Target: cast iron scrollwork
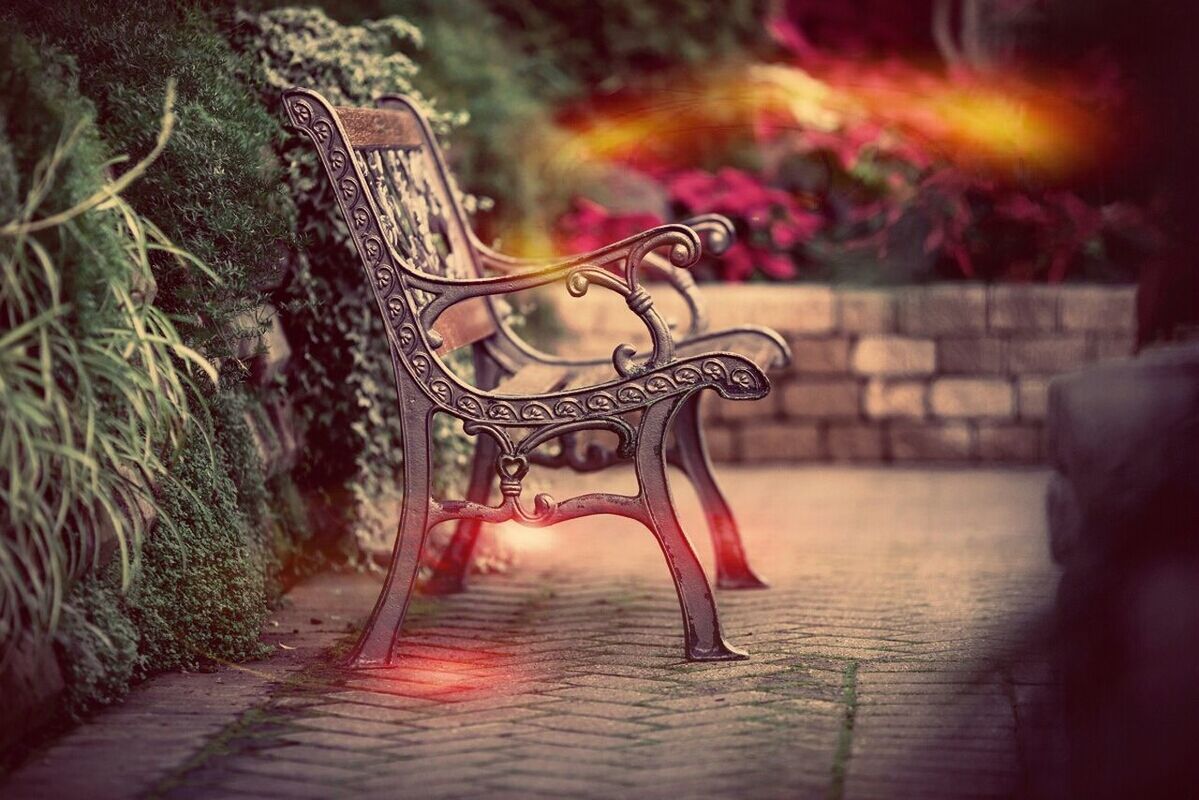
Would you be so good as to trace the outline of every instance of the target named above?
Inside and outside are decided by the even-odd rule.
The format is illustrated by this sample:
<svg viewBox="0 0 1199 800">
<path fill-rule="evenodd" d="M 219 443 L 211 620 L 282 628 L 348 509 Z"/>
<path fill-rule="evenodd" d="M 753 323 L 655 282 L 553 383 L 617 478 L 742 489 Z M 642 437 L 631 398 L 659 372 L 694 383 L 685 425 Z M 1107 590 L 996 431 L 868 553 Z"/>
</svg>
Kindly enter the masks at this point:
<svg viewBox="0 0 1199 800">
<path fill-rule="evenodd" d="M 621 418 L 600 418 L 585 420 L 573 420 L 536 429 L 518 443 L 514 443 L 508 431 L 503 427 L 492 423 L 472 421 L 464 423 L 464 431 L 472 436 L 487 435 L 499 446 L 494 468 L 500 480 L 501 500 L 499 506 L 489 506 L 463 501 L 432 501 L 435 513 L 460 518 L 467 516 L 494 523 L 514 520 L 530 526 L 544 526 L 553 522 L 560 505 L 549 494 L 541 493 L 535 496 L 533 512 L 527 511 L 521 503 L 523 480 L 534 460 L 533 453 L 540 447 L 560 437 L 569 437 L 581 430 L 592 429 L 606 429 L 616 434 L 619 442 L 616 451 L 618 458 L 632 458 L 636 435 L 631 426 Z"/>
<path fill-rule="evenodd" d="M 545 424 L 641 409 L 663 394 L 676 394 L 695 387 L 694 375 L 703 374 L 699 383 L 710 384 L 725 398 L 760 397 L 769 389 L 766 377 L 751 361 L 735 354 L 720 353 L 675 361 L 673 337 L 636 276 L 648 254 L 669 246 L 670 265 L 681 268 L 696 263 L 703 249 L 697 231 L 684 224 L 662 225 L 582 257 L 501 275 L 469 279 L 434 273 L 456 271 L 436 266 L 440 248 L 428 238 L 438 214 L 424 215 L 405 209 L 396 180 L 377 175 L 372 185 L 363 170 L 395 162 L 391 156 L 352 148 L 335 117 L 315 93 L 293 89 L 286 102 L 294 124 L 311 135 L 332 179 L 345 188 L 338 196 L 365 264 L 372 269 L 373 287 L 403 365 L 435 403 L 454 416 L 508 425 Z M 634 362 L 635 349 L 624 343 L 615 348 L 612 359 L 617 375 L 613 383 L 533 398 L 501 399 L 463 383 L 441 363 L 429 338 L 433 322 L 449 307 L 466 299 L 520 291 L 563 280 L 573 294 L 585 293 L 587 284 L 599 284 L 622 295 L 650 332 L 653 349 L 646 364 Z M 691 362 L 703 358 L 725 361 L 724 381 L 711 380 Z M 396 230 L 409 230 L 408 258 L 397 249 Z M 370 187 L 393 187 L 390 196 L 377 197 Z M 646 382 L 619 392 L 620 383 L 632 379 Z M 332 158 L 333 153 L 355 152 L 355 158 Z M 390 216 L 390 236 L 381 220 Z M 427 174 L 413 186 L 428 185 Z M 417 172 L 411 160 L 405 175 Z M 608 268 L 620 264 L 620 274 Z"/>
<path fill-rule="evenodd" d="M 357 666 L 390 665 L 429 529 L 455 519 L 459 527 L 442 557 L 456 565 L 446 585 L 459 585 L 479 523 L 515 521 L 535 527 L 593 514 L 615 514 L 639 521 L 654 533 L 669 564 L 684 617 L 685 653 L 693 660 L 728 660 L 745 656 L 723 640 L 711 589 L 673 510 L 665 475 L 666 436 L 677 416 L 687 430 L 698 427 L 698 393 L 710 388 L 728 399 L 763 397 L 770 386 L 758 362 L 723 349 L 698 347 L 716 339 L 699 335 L 686 342 L 688 355 L 680 358 L 670 331 L 640 280 L 641 269 L 660 270 L 683 293 L 692 311 L 693 333 L 705 324 L 688 269 L 700 259 L 704 236 L 717 252 L 733 237 L 727 221 L 715 216 L 657 227 L 581 256 L 548 262 L 528 262 L 504 258 L 478 245 L 453 194 L 452 182 L 426 119 L 412 102 L 399 97 L 382 100 L 392 111 L 334 110 L 315 92 L 294 88 L 283 95 L 293 125 L 312 139 L 350 232 L 383 321 L 395 371 L 405 448 L 404 497 L 393 556 L 380 598 L 349 660 Z M 652 349 L 640 358 L 630 344 L 617 345 L 611 359 L 617 375 L 602 383 L 571 387 L 571 375 L 557 374 L 552 385 L 566 388 L 530 394 L 502 394 L 493 389 L 500 378 L 539 361 L 557 371 L 565 361 L 541 358 L 506 327 L 496 310 L 495 297 L 560 281 L 572 295 L 582 296 L 594 285 L 618 293 L 650 332 Z M 712 527 L 720 580 L 743 588 L 762 585 L 745 563 L 735 528 L 707 471 L 702 442 L 691 436 L 674 455 L 695 482 Z M 564 463 L 578 469 L 598 468 L 631 458 L 639 487 L 635 497 L 599 492 L 559 500 L 539 493 L 528 508 L 520 499 L 530 465 Z M 430 495 L 433 463 L 430 423 L 438 411 L 457 417 L 477 442 L 471 481 L 465 500 L 437 500 Z M 480 308 L 488 315 L 482 335 L 447 327 L 461 345 L 460 335 L 475 336 L 474 358 L 480 386 L 465 384 L 437 355 L 447 340 L 432 329 L 447 309 L 474 298 L 485 298 L 462 309 L 461 321 Z M 576 452 L 579 433 L 602 429 L 616 435 L 617 446 Z M 499 476 L 501 499 L 497 505 L 487 505 L 492 470 Z M 500 265 L 501 275 L 485 275 L 484 267 Z M 782 356 L 786 344 L 770 333 Z M 555 452 L 542 447 L 556 441 L 562 446 Z M 350 123 L 356 139 L 348 135 L 342 119 Z"/>
</svg>

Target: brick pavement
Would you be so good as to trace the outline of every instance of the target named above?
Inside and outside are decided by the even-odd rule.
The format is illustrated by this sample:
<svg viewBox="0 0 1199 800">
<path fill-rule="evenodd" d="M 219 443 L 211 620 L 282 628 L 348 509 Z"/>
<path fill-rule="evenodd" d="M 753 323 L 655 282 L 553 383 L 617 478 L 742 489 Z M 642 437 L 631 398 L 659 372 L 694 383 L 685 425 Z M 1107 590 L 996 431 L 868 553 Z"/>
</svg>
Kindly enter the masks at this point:
<svg viewBox="0 0 1199 800">
<path fill-rule="evenodd" d="M 365 616 L 378 585 L 376 577 L 328 574 L 300 586 L 266 632 L 268 640 L 290 647 L 263 663 L 201 676 L 164 676 L 39 755 L 0 789 L 1 797 L 103 797 L 674 798 L 826 798 L 997 797 L 1022 792 L 1035 769 L 1046 671 L 1022 643 L 1051 598 L 1053 582 L 1041 517 L 1042 471 L 743 469 L 723 471 L 755 564 L 773 582 L 770 591 L 720 594 L 727 638 L 751 651 L 751 661 L 722 664 L 683 663 L 678 613 L 662 559 L 648 534 L 624 519 L 578 520 L 550 531 L 500 531 L 522 556 L 513 575 L 478 577 L 465 595 L 418 602 L 396 668 L 347 674 L 330 670 L 319 654 Z M 691 492 L 677 492 L 689 531 L 703 531 Z M 557 483 L 563 496 L 580 478 Z"/>
</svg>

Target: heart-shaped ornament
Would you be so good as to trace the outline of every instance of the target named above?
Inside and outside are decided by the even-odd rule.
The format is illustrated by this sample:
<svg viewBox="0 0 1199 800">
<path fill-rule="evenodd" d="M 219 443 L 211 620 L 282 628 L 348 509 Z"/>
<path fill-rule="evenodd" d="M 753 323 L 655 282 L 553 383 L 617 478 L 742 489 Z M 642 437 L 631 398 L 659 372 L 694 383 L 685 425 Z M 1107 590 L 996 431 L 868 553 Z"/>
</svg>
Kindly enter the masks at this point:
<svg viewBox="0 0 1199 800">
<path fill-rule="evenodd" d="M 522 455 L 501 454 L 498 459 L 497 470 L 501 478 L 509 480 L 519 480 L 523 478 L 528 471 L 529 467 L 528 462 L 526 457 Z"/>
</svg>

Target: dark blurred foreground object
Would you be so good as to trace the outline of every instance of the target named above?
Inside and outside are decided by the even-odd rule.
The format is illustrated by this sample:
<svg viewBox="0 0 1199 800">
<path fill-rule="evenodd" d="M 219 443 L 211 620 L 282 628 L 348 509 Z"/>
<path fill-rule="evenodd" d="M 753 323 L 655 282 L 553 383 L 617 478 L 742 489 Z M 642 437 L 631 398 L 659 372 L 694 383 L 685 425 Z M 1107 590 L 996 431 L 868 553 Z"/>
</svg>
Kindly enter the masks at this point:
<svg viewBox="0 0 1199 800">
<path fill-rule="evenodd" d="M 1048 428 L 1050 458 L 1055 469 L 1048 500 L 1052 552 L 1064 569 L 1059 590 L 1057 634 L 1067 761 L 1065 775 L 1055 776 L 1063 798 L 1199 797 L 1199 562 L 1199 341 L 1150 350 L 1138 357 L 1107 364 L 1054 380 L 1050 388 Z"/>
<path fill-rule="evenodd" d="M 1129 154 L 1102 183 L 1138 195 L 1154 208 L 1156 220 L 1169 241 L 1163 253 L 1142 267 L 1138 303 L 1138 339 L 1141 344 L 1175 339 L 1199 325 L 1199 265 L 1194 256 L 1199 243 L 1195 214 L 1199 207 L 1199 152 L 1194 137 L 1199 125 L 1199 52 L 1193 44 L 1199 40 L 1199 4 L 1189 0 L 1017 0 L 1038 7 L 1039 21 L 1031 35 L 1040 42 L 1030 47 L 1038 59 L 1071 64 L 1095 56 L 1115 62 L 1135 104 L 1124 124 Z"/>
<path fill-rule="evenodd" d="M 1047 46 L 1065 60 L 1097 49 L 1116 60 L 1136 99 L 1136 155 L 1117 179 L 1135 186 L 1153 206 L 1168 243 L 1158 257 L 1143 266 L 1138 295 L 1138 339 L 1141 347 L 1175 340 L 1182 343 L 1148 348 L 1142 355 L 1059 378 L 1051 384 L 1047 425 L 1049 453 L 1055 472 L 1048 499 L 1053 554 L 1064 568 L 1058 595 L 1058 645 L 1067 765 L 1054 793 L 1067 798 L 1199 797 L 1199 486 L 1199 296 L 1199 268 L 1194 255 L 1199 244 L 1199 154 L 1193 137 L 1199 128 L 1199 66 L 1194 43 L 1199 26 L 1199 4 L 1177 0 L 1060 0 L 1048 4 Z"/>
</svg>

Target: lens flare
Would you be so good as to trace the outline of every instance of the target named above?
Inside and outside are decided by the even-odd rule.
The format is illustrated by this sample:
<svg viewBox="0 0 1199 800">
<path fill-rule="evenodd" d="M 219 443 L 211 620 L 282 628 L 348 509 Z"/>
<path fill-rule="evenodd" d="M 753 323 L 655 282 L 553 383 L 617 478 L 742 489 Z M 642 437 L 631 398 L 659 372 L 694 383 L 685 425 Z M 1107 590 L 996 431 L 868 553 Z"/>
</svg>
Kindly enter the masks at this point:
<svg viewBox="0 0 1199 800">
<path fill-rule="evenodd" d="M 993 170 L 1017 170 L 1061 174 L 1083 168 L 1099 155 L 1105 138 L 1099 113 L 1078 100 L 1078 88 L 1060 80 L 1037 80 L 1011 75 L 937 73 L 893 60 L 875 65 L 831 60 L 810 69 L 787 65 L 756 65 L 714 72 L 688 89 L 628 102 L 568 125 L 569 136 L 553 150 L 554 171 L 569 170 L 583 164 L 618 162 L 638 166 L 689 166 L 698 149 L 732 137 L 790 130 L 826 132 L 849 131 L 860 126 L 873 126 L 908 139 L 939 156 L 965 166 Z"/>
<path fill-rule="evenodd" d="M 547 528 L 530 528 L 514 522 L 509 522 L 496 526 L 495 531 L 496 541 L 502 549 L 510 550 L 517 555 L 549 552 L 554 549 L 554 534 Z"/>
</svg>

